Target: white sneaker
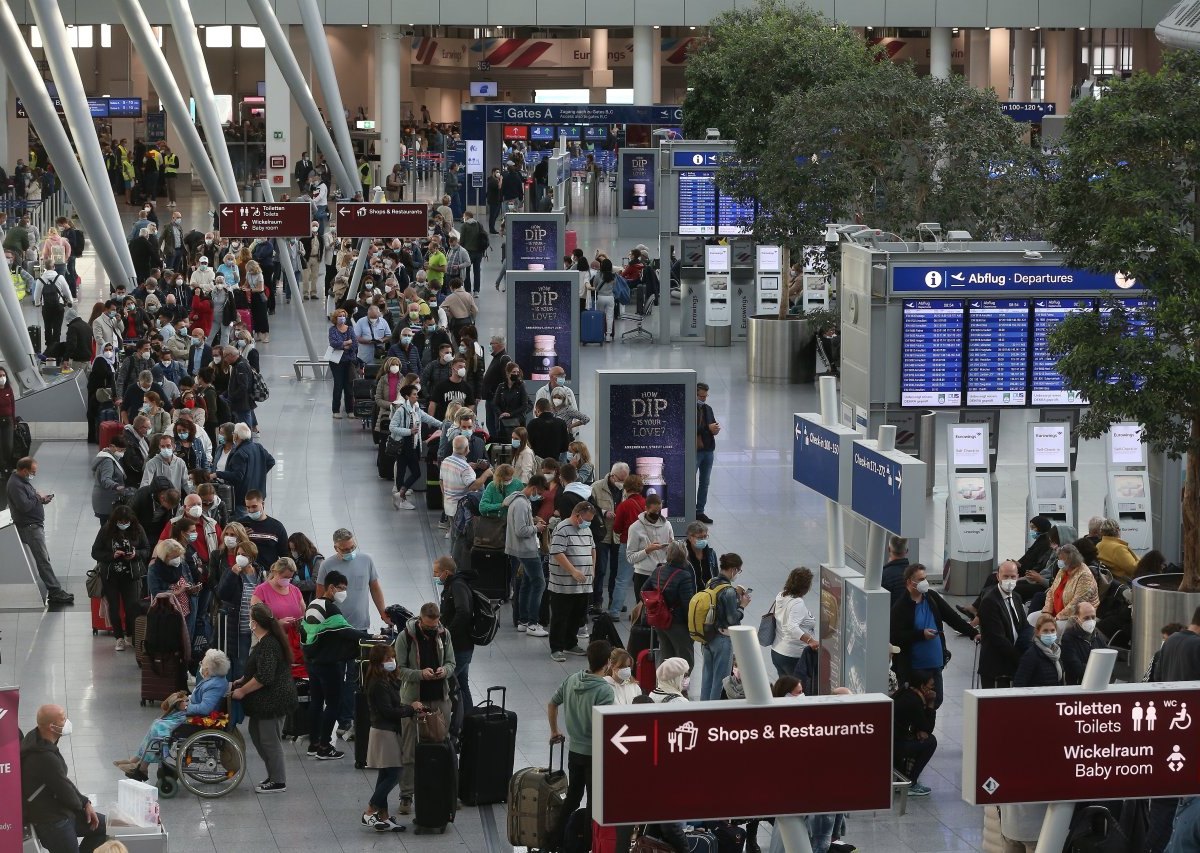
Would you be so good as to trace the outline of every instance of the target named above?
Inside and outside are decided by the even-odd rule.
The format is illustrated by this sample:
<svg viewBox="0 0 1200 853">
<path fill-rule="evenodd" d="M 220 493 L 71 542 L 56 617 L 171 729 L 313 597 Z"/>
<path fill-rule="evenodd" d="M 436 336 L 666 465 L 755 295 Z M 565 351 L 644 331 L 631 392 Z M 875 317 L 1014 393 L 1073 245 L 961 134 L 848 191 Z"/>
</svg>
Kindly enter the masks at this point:
<svg viewBox="0 0 1200 853">
<path fill-rule="evenodd" d="M 523 633 L 527 631 L 528 627 L 527 623 L 517 623 L 516 630 Z"/>
<path fill-rule="evenodd" d="M 543 637 L 548 637 L 549 633 L 545 628 L 536 623 L 527 626 L 527 636 L 540 638 Z"/>
<path fill-rule="evenodd" d="M 333 419 L 342 419 L 343 415 L 339 412 L 336 412 L 332 414 Z"/>
<path fill-rule="evenodd" d="M 586 637 L 590 636 L 590 629 L 585 626 L 581 626 L 577 631 L 577 637 Z"/>
<path fill-rule="evenodd" d="M 127 646 L 126 642 L 124 638 L 121 638 L 116 641 L 115 647 L 115 651 L 122 652 L 126 650 Z"/>
<path fill-rule="evenodd" d="M 405 501 L 401 496 L 399 492 L 393 492 L 392 497 L 392 501 L 394 508 L 398 510 L 401 508 L 401 503 Z"/>
<path fill-rule="evenodd" d="M 406 498 L 402 500 L 396 505 L 398 509 L 405 510 L 415 510 L 416 508 L 414 504 L 406 497 Z"/>
</svg>

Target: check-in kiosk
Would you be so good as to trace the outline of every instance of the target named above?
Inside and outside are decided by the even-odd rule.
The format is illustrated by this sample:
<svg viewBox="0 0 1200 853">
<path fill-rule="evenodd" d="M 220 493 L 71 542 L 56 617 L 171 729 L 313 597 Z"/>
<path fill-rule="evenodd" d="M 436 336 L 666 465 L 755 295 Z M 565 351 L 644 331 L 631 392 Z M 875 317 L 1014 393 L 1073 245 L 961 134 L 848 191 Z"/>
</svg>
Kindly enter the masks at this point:
<svg viewBox="0 0 1200 853">
<path fill-rule="evenodd" d="M 720 347 L 729 346 L 731 342 L 732 309 L 731 272 L 731 247 L 727 245 L 707 245 L 705 249 L 705 345 L 711 347 Z"/>
<path fill-rule="evenodd" d="M 680 315 L 679 336 L 683 339 L 698 339 L 704 335 L 705 315 L 705 245 L 703 237 L 685 237 L 680 240 Z"/>
<path fill-rule="evenodd" d="M 748 319 L 755 311 L 755 245 L 749 237 L 730 239 L 731 259 L 731 340 L 736 343 L 746 341 L 748 336 Z"/>
<path fill-rule="evenodd" d="M 1001 410 L 997 408 L 974 408 L 960 410 L 958 422 L 962 424 L 987 424 L 988 456 L 987 462 L 991 502 L 992 536 L 992 548 L 994 554 L 999 554 L 998 531 L 998 481 L 996 474 L 997 466 Z"/>
<path fill-rule="evenodd" d="M 785 288 L 782 266 L 782 256 L 781 247 L 770 245 L 757 245 L 756 250 L 756 313 L 761 314 L 778 315 Z"/>
<path fill-rule="evenodd" d="M 1027 519 L 1041 514 L 1055 524 L 1064 524 L 1078 529 L 1078 483 L 1072 473 L 1070 446 L 1070 424 L 1062 421 L 1053 423 L 1028 423 L 1027 463 L 1028 475 Z"/>
<path fill-rule="evenodd" d="M 993 569 L 995 553 L 994 538 L 995 519 L 989 458 L 989 423 L 956 424 L 948 424 L 947 457 L 948 498 L 946 504 L 944 590 L 952 595 L 973 595 L 980 590 L 987 576 Z"/>
<path fill-rule="evenodd" d="M 1142 438 L 1142 426 L 1131 423 L 1112 424 L 1106 436 L 1106 468 L 1108 491 L 1105 500 L 1105 515 L 1120 522 L 1122 537 L 1134 552 L 1145 552 L 1153 547 L 1152 523 L 1149 474 L 1147 468 L 1147 450 Z"/>
</svg>

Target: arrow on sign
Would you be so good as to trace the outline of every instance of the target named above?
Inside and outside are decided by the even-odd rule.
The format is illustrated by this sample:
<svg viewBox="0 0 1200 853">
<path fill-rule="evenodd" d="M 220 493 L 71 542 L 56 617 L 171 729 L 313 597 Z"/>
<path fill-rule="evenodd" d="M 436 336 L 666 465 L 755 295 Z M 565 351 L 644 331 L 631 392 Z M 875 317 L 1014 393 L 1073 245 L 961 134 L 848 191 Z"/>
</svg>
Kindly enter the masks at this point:
<svg viewBox="0 0 1200 853">
<path fill-rule="evenodd" d="M 233 208 L 227 207 L 222 207 L 220 211 L 221 215 L 225 216 L 232 215 L 234 211 Z"/>
<path fill-rule="evenodd" d="M 350 211 L 343 207 L 338 207 L 338 216 L 344 216 L 348 215 Z"/>
<path fill-rule="evenodd" d="M 628 725 L 622 725 L 622 727 L 615 733 L 610 742 L 620 750 L 622 754 L 628 755 L 629 751 L 625 746 L 626 743 L 646 742 L 648 738 L 644 735 L 624 735 L 628 730 Z"/>
<path fill-rule="evenodd" d="M 897 470 L 894 476 L 895 485 L 898 489 L 902 484 L 902 479 L 900 471 L 901 470 Z"/>
</svg>

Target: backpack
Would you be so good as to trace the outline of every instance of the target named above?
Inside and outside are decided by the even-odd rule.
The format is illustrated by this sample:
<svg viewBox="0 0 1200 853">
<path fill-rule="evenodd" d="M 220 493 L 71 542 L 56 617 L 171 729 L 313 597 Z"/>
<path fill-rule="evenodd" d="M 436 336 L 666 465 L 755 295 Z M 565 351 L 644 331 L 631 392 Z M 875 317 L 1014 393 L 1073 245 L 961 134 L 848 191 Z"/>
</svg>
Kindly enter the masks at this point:
<svg viewBox="0 0 1200 853">
<path fill-rule="evenodd" d="M 643 588 L 641 595 L 643 604 L 643 612 L 646 623 L 653 628 L 661 630 L 670 629 L 673 623 L 673 613 L 663 594 L 663 586 L 669 585 L 670 581 L 680 570 L 675 568 L 667 578 L 665 585 L 659 582 L 662 566 L 655 571 L 655 588 Z"/>
<path fill-rule="evenodd" d="M 183 650 L 183 643 L 182 639 L 183 625 L 182 617 L 169 602 L 163 599 L 156 599 L 146 615 L 146 629 L 143 641 L 143 652 L 149 658 L 182 654 Z"/>
<path fill-rule="evenodd" d="M 258 371 L 251 369 L 252 375 L 251 398 L 258 403 L 265 402 L 269 397 L 269 389 L 264 379 Z"/>
<path fill-rule="evenodd" d="M 472 614 L 469 632 L 471 640 L 475 646 L 487 646 L 492 642 L 498 631 L 499 621 L 497 604 L 482 593 L 476 590 L 472 590 Z"/>
<path fill-rule="evenodd" d="M 58 285 L 58 279 L 62 277 L 56 274 L 51 278 L 43 276 L 42 298 L 44 307 L 61 307 L 63 303 L 62 293 Z"/>
<path fill-rule="evenodd" d="M 689 634 L 693 640 L 705 645 L 716 632 L 716 618 L 718 597 L 722 591 L 733 586 L 729 582 L 725 581 L 714 586 L 706 587 L 698 591 L 689 602 L 688 615 L 688 626 Z"/>
<path fill-rule="evenodd" d="M 50 256 L 52 265 L 66 264 L 66 250 L 61 242 L 56 242 L 50 246 Z"/>
<path fill-rule="evenodd" d="M 613 284 L 613 295 L 616 303 L 623 305 L 628 305 L 631 300 L 631 292 L 628 281 L 621 274 L 615 274 Z"/>
</svg>

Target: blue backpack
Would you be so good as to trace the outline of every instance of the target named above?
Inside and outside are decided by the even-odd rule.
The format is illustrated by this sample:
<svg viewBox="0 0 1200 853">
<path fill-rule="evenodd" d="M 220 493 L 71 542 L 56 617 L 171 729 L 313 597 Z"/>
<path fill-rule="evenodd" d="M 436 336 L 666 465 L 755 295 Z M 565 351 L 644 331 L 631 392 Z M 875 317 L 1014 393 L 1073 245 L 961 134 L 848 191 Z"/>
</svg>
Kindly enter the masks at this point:
<svg viewBox="0 0 1200 853">
<path fill-rule="evenodd" d="M 621 274 L 616 274 L 614 278 L 613 287 L 613 295 L 616 303 L 623 305 L 628 305 L 631 300 L 631 290 L 628 282 Z"/>
</svg>

